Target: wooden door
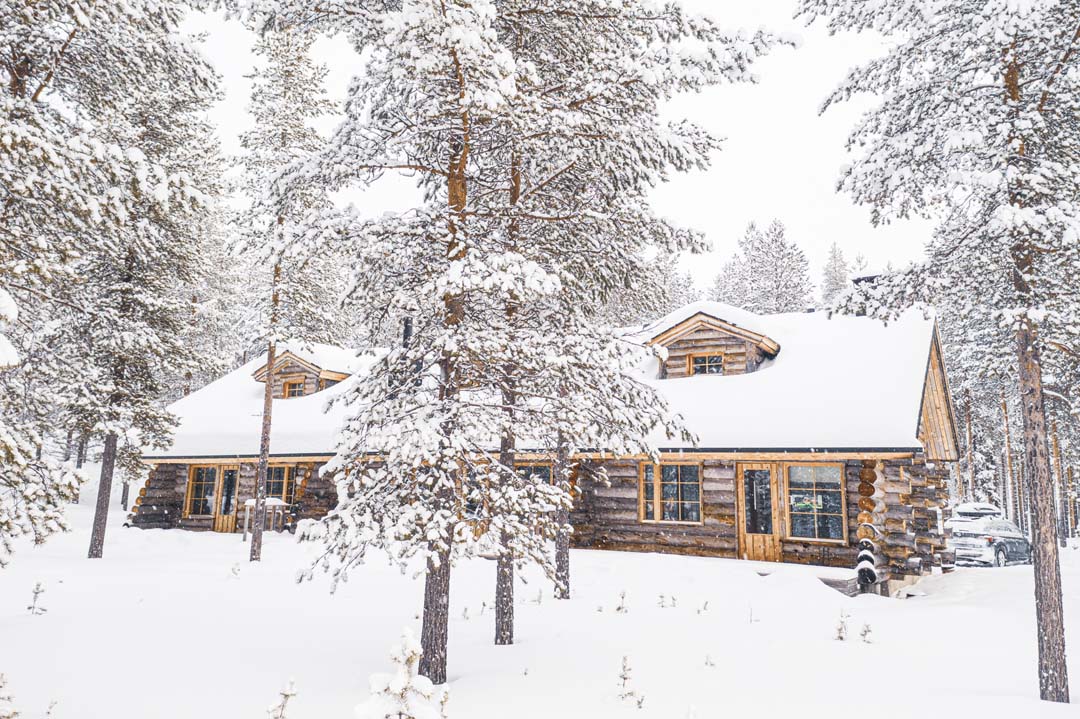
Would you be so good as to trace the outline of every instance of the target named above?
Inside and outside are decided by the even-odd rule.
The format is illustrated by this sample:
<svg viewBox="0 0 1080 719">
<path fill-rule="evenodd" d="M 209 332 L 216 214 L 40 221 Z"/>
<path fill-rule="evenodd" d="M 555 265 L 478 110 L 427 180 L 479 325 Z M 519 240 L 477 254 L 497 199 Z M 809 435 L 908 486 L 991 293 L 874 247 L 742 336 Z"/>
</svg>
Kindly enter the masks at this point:
<svg viewBox="0 0 1080 719">
<path fill-rule="evenodd" d="M 778 489 L 779 466 L 771 463 L 739 463 L 737 467 L 737 487 L 739 556 L 744 559 L 771 561 L 781 561 L 779 514 L 778 510 L 780 501 Z"/>
<path fill-rule="evenodd" d="M 230 533 L 234 532 L 236 527 L 236 495 L 239 482 L 239 467 L 223 467 L 219 473 L 215 494 L 216 500 L 214 511 L 214 531 Z"/>
</svg>

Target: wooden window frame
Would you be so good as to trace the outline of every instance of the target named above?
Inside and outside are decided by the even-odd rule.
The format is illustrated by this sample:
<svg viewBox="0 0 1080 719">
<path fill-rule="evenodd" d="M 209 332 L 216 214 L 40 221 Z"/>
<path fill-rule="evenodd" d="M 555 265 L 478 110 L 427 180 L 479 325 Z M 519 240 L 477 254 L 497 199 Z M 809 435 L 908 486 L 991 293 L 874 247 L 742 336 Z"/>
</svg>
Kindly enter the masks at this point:
<svg viewBox="0 0 1080 719">
<path fill-rule="evenodd" d="M 288 505 L 295 504 L 297 499 L 295 491 L 295 482 L 297 465 L 283 464 L 274 464 L 268 466 L 265 481 L 268 486 L 270 479 L 270 472 L 279 467 L 285 469 L 285 475 L 283 481 L 283 495 L 280 497 L 270 494 L 267 487 L 266 498 L 274 497 L 285 501 L 289 494 L 289 487 L 293 486 L 292 502 L 287 502 Z"/>
<path fill-rule="evenodd" d="M 691 460 L 661 461 L 657 463 L 645 462 L 638 462 L 638 513 L 639 521 L 643 523 L 654 524 L 694 526 L 704 526 L 704 462 Z M 656 501 L 661 497 L 662 473 L 662 466 L 696 466 L 698 470 L 698 489 L 699 521 L 657 519 L 656 516 L 661 515 L 660 508 L 662 502 Z M 645 470 L 647 466 L 653 466 L 653 487 L 654 517 L 645 517 Z"/>
<path fill-rule="evenodd" d="M 726 352 L 706 352 L 692 353 L 687 356 L 687 377 L 699 376 L 695 374 L 693 364 L 695 358 L 701 358 L 720 357 L 721 371 L 720 375 L 713 375 L 706 373 L 700 376 L 726 376 Z"/>
<path fill-rule="evenodd" d="M 282 383 L 282 398 L 285 399 L 305 396 L 306 381 L 302 377 L 298 379 L 293 378 L 287 379 L 283 378 Z M 300 394 L 296 395 L 290 394 L 290 388 L 298 385 L 300 388 Z"/>
<path fill-rule="evenodd" d="M 549 474 L 549 483 L 554 485 L 555 481 L 554 468 L 554 462 L 543 460 L 527 460 L 523 461 L 515 461 L 514 466 L 515 470 L 520 470 L 531 467 L 547 467 Z"/>
<path fill-rule="evenodd" d="M 220 482 L 221 465 L 189 465 L 188 470 L 187 485 L 185 489 L 185 498 L 183 508 L 183 518 L 204 518 L 216 516 L 216 508 L 217 492 Z M 191 509 L 194 496 L 194 484 L 193 480 L 198 469 L 215 469 L 213 500 L 210 505 L 211 512 L 208 514 L 192 514 Z"/>
<path fill-rule="evenodd" d="M 783 481 L 783 496 L 784 516 L 783 539 L 787 541 L 834 546 L 849 546 L 849 534 L 847 505 L 846 468 L 845 463 L 835 462 L 785 462 L 780 465 Z M 791 510 L 790 498 L 791 494 L 789 469 L 793 467 L 837 467 L 840 471 L 840 486 L 842 533 L 842 539 L 814 538 L 796 536 L 792 535 Z"/>
</svg>

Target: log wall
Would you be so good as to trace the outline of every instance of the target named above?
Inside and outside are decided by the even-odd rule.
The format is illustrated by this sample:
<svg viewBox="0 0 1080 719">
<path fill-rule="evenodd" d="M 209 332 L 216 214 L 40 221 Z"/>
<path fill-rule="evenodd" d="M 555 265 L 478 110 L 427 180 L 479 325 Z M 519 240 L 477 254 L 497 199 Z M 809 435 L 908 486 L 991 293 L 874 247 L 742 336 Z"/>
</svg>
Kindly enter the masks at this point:
<svg viewBox="0 0 1080 719">
<path fill-rule="evenodd" d="M 183 517 L 190 464 L 160 464 L 152 470 L 145 486 L 141 489 L 130 514 L 130 524 L 142 528 L 180 528 L 196 530 L 213 530 L 213 517 Z M 336 488 L 331 478 L 317 476 L 322 463 L 304 463 L 293 466 L 294 492 L 293 521 L 323 518 L 336 504 Z M 254 497 L 256 485 L 257 463 L 240 463 L 237 492 L 234 504 L 237 518 L 235 531 L 242 531 L 245 501 Z M 236 467 L 235 463 L 218 467 Z"/>
<path fill-rule="evenodd" d="M 724 354 L 724 375 L 736 375 L 754 371 L 762 359 L 760 350 L 751 343 L 740 338 L 717 329 L 701 328 L 672 342 L 665 344 L 668 354 L 663 366 L 664 376 L 671 378 L 688 377 L 688 359 L 690 355 L 711 354 Z"/>
<path fill-rule="evenodd" d="M 639 474 L 637 461 L 615 460 L 602 463 L 609 479 L 606 483 L 586 473 L 579 485 L 580 494 L 570 519 L 574 525 L 573 542 L 575 547 L 632 551 L 647 551 L 734 558 L 740 556 L 737 531 L 736 466 L 732 460 L 707 460 L 703 461 L 702 524 L 674 524 L 639 521 Z M 882 468 L 887 479 L 883 500 L 890 520 L 882 544 L 889 561 L 888 572 L 897 575 L 918 573 L 941 563 L 945 540 L 937 521 L 937 509 L 944 498 L 946 470 L 940 465 L 936 468 L 920 460 L 883 462 Z M 780 559 L 784 562 L 856 568 L 860 505 L 859 482 L 864 460 L 844 461 L 847 532 L 846 543 L 823 543 L 788 537 L 783 478 L 777 481 L 778 530 L 781 537 Z"/>
<path fill-rule="evenodd" d="M 303 365 L 293 362 L 287 362 L 278 366 L 271 376 L 273 397 L 278 398 L 284 398 L 284 386 L 286 382 L 304 381 L 304 396 L 316 393 L 319 389 L 319 373 Z"/>
</svg>

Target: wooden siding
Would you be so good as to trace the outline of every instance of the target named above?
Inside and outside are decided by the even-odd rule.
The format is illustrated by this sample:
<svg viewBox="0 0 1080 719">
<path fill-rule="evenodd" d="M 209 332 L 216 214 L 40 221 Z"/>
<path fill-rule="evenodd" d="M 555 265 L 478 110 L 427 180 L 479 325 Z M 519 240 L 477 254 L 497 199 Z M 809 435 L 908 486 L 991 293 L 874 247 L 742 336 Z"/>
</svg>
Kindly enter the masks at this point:
<svg viewBox="0 0 1080 719">
<path fill-rule="evenodd" d="M 131 525 L 142 528 L 180 528 L 196 530 L 213 530 L 215 517 L 183 517 L 191 464 L 158 464 L 151 472 L 145 486 L 141 489 L 130 514 Z M 310 462 L 296 464 L 271 460 L 271 466 L 293 466 L 294 496 L 293 520 L 322 518 L 336 505 L 336 488 L 331 478 L 317 476 L 322 463 Z M 255 496 L 257 464 L 232 462 L 231 466 L 240 466 L 234 504 L 236 520 L 235 531 L 242 531 L 245 501 Z M 220 469 L 226 465 L 217 465 Z"/>
<path fill-rule="evenodd" d="M 635 551 L 648 551 L 734 558 L 740 556 L 736 486 L 736 461 L 708 460 L 702 461 L 702 521 L 699 525 L 644 522 L 640 520 L 638 463 L 630 460 L 605 461 L 608 483 L 587 476 L 580 485 L 580 494 L 570 519 L 574 525 L 573 542 L 575 547 Z M 884 571 L 896 575 L 916 573 L 941 564 L 945 541 L 938 522 L 938 510 L 945 498 L 945 468 L 918 460 L 848 460 L 843 463 L 846 533 L 844 542 L 824 542 L 789 537 L 786 484 L 781 473 L 777 478 L 777 514 L 780 549 L 779 560 L 783 562 L 854 568 L 856 563 L 860 506 L 859 477 L 864 468 L 881 465 L 885 480 L 883 500 L 889 520 L 880 543 L 888 565 Z"/>
<path fill-rule="evenodd" d="M 760 363 L 762 356 L 760 350 L 750 342 L 720 330 L 702 327 L 677 339 L 666 345 L 668 356 L 664 363 L 664 376 L 671 378 L 687 377 L 690 373 L 689 364 L 691 356 L 720 354 L 724 356 L 723 366 L 725 375 L 736 375 L 754 371 Z"/>
<path fill-rule="evenodd" d="M 319 372 L 296 362 L 287 361 L 277 365 L 271 376 L 273 397 L 278 398 L 285 398 L 284 389 L 286 383 L 303 381 L 305 396 L 315 393 L 319 390 Z"/>
<path fill-rule="evenodd" d="M 954 411 L 951 403 L 946 374 L 938 340 L 936 334 L 931 346 L 924 385 L 921 410 L 917 435 L 925 450 L 927 458 L 932 461 L 954 461 L 958 459 L 958 450 Z"/>
</svg>

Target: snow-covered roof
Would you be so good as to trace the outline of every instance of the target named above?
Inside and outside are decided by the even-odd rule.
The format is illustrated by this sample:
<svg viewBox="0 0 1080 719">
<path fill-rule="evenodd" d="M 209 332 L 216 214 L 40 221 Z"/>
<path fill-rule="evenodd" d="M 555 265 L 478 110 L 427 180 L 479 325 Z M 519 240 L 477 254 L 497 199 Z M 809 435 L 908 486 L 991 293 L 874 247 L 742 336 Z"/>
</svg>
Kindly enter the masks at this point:
<svg viewBox="0 0 1080 719">
<path fill-rule="evenodd" d="M 916 434 L 935 323 L 918 312 L 909 312 L 890 324 L 864 317 L 832 316 L 822 312 L 758 315 L 717 302 L 703 301 L 690 304 L 632 333 L 638 341 L 647 341 L 701 313 L 770 338 L 782 347 L 775 359 L 765 361 L 755 373 L 722 377 L 705 375 L 659 380 L 654 360 L 643 365 L 643 380 L 655 388 L 698 436 L 697 450 L 865 450 L 907 450 L 920 448 Z M 693 448 L 690 444 L 655 437 L 656 444 L 665 448 Z"/>
<path fill-rule="evenodd" d="M 655 388 L 698 438 L 697 445 L 656 435 L 652 441 L 662 450 L 711 451 L 915 451 L 921 447 L 916 435 L 935 323 L 914 311 L 887 325 L 867 317 L 829 317 L 825 312 L 759 315 L 715 302 L 699 302 L 685 306 L 657 321 L 626 332 L 628 338 L 643 344 L 700 313 L 767 338 L 781 347 L 778 354 L 750 374 L 659 379 L 657 361 L 653 356 L 642 362 L 640 380 Z M 146 453 L 146 459 L 198 457 L 252 457 L 258 454 L 264 385 L 251 375 L 266 362 L 261 356 L 170 406 L 180 422 L 169 448 Z M 271 446 L 272 456 L 332 456 L 338 432 L 351 409 L 338 402 L 324 413 L 328 400 L 345 392 L 350 383 L 344 382 L 309 396 L 274 400 Z M 358 357 L 355 351 L 321 345 L 304 347 L 288 346 L 295 354 L 324 369 L 361 374 L 376 360 L 369 354 Z"/>
<path fill-rule="evenodd" d="M 249 457 L 258 456 L 265 385 L 252 375 L 267 362 L 263 354 L 228 374 L 170 405 L 169 409 L 179 420 L 170 446 L 162 450 L 146 450 L 145 459 L 196 457 Z M 351 410 L 337 402 L 327 410 L 327 401 L 344 393 L 349 383 L 345 381 L 308 396 L 273 400 L 271 456 L 324 456 L 333 454 L 338 432 Z M 361 375 L 377 360 L 375 355 L 327 345 L 303 345 L 299 343 L 280 343 L 279 352 L 290 351 L 319 368 Z"/>
</svg>

